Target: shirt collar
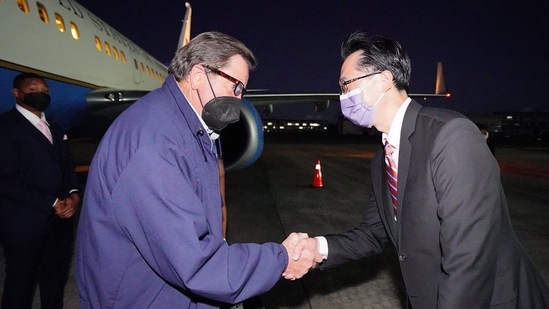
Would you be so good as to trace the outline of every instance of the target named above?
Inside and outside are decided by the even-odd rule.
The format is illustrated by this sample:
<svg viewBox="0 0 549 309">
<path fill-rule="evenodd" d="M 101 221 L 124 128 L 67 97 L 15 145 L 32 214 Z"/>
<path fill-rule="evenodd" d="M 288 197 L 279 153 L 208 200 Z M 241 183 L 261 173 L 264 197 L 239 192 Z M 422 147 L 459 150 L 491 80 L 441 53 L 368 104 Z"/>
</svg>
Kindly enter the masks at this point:
<svg viewBox="0 0 549 309">
<path fill-rule="evenodd" d="M 187 102 L 191 108 L 195 113 L 202 125 L 208 134 L 208 135 L 212 141 L 216 140 L 219 136 L 219 135 L 209 128 L 202 118 L 198 113 L 194 107 L 190 102 L 183 92 L 182 90 L 181 92 L 182 94 L 185 98 Z"/>
<path fill-rule="evenodd" d="M 399 108 L 391 125 L 388 134 L 382 133 L 382 143 L 388 142 L 395 148 L 400 147 L 400 135 L 404 118 L 405 112 L 411 101 L 411 97 L 408 97 Z"/>
<path fill-rule="evenodd" d="M 37 126 L 40 121 L 40 120 L 44 120 L 49 127 L 49 123 L 47 121 L 43 112 L 41 113 L 41 117 L 36 116 L 35 114 L 24 108 L 18 104 L 16 104 L 15 107 L 23 116 L 35 126 Z"/>
</svg>

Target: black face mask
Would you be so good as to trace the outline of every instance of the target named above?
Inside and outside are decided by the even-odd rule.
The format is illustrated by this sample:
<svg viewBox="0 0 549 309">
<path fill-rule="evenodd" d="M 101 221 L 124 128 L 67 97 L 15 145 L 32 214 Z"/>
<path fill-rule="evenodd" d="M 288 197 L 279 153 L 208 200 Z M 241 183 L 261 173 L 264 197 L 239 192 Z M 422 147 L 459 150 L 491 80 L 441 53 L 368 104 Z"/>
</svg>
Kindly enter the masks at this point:
<svg viewBox="0 0 549 309">
<path fill-rule="evenodd" d="M 22 103 L 24 103 L 29 106 L 37 110 L 42 112 L 47 109 L 50 103 L 51 99 L 50 95 L 46 93 L 42 92 L 28 92 L 30 93 L 26 93 Z"/>
<path fill-rule="evenodd" d="M 218 133 L 229 124 L 233 123 L 238 121 L 240 117 L 240 109 L 241 99 L 233 97 L 227 96 L 221 97 L 216 97 L 209 101 L 203 108 L 202 113 L 202 117 L 204 121 L 214 132 Z"/>
</svg>

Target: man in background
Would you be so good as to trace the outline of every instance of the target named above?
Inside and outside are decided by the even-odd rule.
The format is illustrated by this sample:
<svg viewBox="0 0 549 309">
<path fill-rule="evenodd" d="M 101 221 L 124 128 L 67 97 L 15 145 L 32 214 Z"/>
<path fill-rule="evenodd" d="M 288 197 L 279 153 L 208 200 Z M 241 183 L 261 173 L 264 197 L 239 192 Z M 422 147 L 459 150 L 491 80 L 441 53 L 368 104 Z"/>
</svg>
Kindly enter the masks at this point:
<svg viewBox="0 0 549 309">
<path fill-rule="evenodd" d="M 59 126 L 47 121 L 44 112 L 50 103 L 50 97 L 47 84 L 41 76 L 31 73 L 23 73 L 15 77 L 13 83 L 13 93 L 16 103 L 13 109 L 0 115 L 0 234 L 3 242 L 6 265 L 6 274 L 2 299 L 2 308 L 31 308 L 36 285 L 38 281 L 42 308 L 63 308 L 64 288 L 68 277 L 72 255 L 74 233 L 73 218 L 80 200 L 78 194 L 76 177 L 66 137 Z"/>
</svg>

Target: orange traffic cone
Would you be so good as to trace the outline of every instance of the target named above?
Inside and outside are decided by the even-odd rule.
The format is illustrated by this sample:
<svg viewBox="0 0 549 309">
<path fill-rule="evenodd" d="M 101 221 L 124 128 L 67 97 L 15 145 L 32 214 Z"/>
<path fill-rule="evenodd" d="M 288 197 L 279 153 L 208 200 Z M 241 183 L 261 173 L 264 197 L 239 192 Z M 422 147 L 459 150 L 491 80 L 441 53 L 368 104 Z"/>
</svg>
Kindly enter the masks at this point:
<svg viewBox="0 0 549 309">
<path fill-rule="evenodd" d="M 323 188 L 323 183 L 321 169 L 320 160 L 317 160 L 315 167 L 315 169 L 313 179 L 311 186 L 315 188 Z"/>
</svg>

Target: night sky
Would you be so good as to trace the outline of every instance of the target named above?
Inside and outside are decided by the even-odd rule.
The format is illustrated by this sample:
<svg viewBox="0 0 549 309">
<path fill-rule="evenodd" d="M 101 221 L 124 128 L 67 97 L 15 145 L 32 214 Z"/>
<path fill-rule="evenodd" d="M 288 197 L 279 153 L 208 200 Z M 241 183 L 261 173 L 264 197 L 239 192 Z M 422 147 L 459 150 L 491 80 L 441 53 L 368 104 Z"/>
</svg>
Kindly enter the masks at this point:
<svg viewBox="0 0 549 309">
<path fill-rule="evenodd" d="M 526 111 L 549 112 L 549 105 L 545 93 L 549 85 L 548 39 L 549 35 L 549 1 L 398 1 L 361 1 L 357 0 L 337 1 L 323 1 L 285 0 L 281 1 L 198 0 L 190 2 L 193 8 L 191 36 L 206 31 L 220 31 L 236 37 L 250 47 L 259 61 L 259 66 L 251 75 L 248 88 L 265 88 L 275 92 L 338 92 L 339 71 L 342 61 L 339 54 L 341 42 L 353 32 L 358 30 L 392 37 L 401 42 L 412 61 L 411 93 L 434 92 L 434 87 L 437 61 L 443 61 L 446 84 L 453 96 L 451 100 L 430 100 L 427 105 L 447 107 L 467 114 L 488 113 L 495 111 Z M 82 0 L 78 2 L 164 63 L 169 63 L 174 54 L 185 10 L 184 1 L 168 0 L 141 1 Z"/>
</svg>

